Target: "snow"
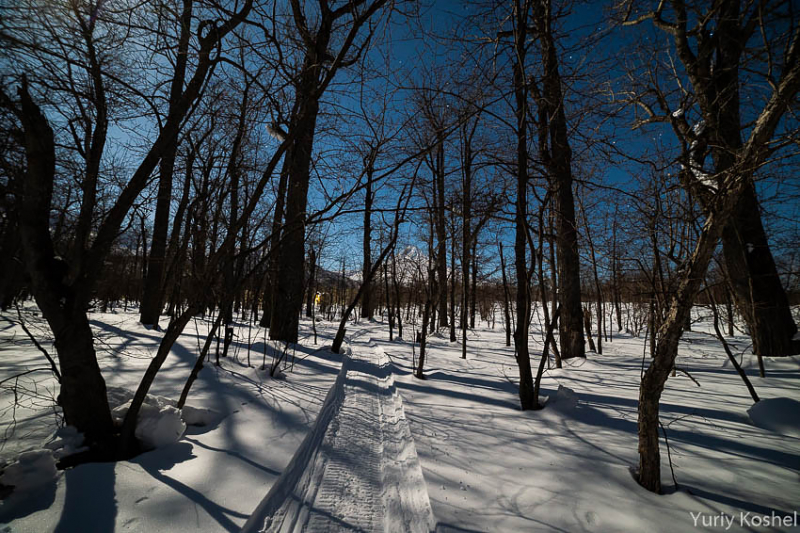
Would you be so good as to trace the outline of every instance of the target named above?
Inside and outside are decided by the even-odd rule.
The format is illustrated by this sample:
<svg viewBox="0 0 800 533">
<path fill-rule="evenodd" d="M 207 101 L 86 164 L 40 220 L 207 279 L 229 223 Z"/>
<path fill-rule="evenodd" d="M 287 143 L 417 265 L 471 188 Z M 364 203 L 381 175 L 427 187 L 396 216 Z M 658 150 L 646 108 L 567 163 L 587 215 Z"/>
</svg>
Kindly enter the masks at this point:
<svg viewBox="0 0 800 533">
<path fill-rule="evenodd" d="M 386 355 L 380 347 L 369 347 L 360 343 L 355 353 L 345 354 L 339 376 L 329 392 L 317 421 L 290 464 L 245 525 L 243 531 L 321 532 L 332 531 L 428 532 L 434 530 L 435 522 L 415 447 L 403 409 L 402 399 L 396 389 Z"/>
<path fill-rule="evenodd" d="M 0 477 L 0 484 L 14 487 L 16 492 L 31 491 L 54 480 L 57 475 L 56 462 L 52 450 L 41 449 L 28 451 L 21 453 L 15 462 L 7 466 Z"/>
<path fill-rule="evenodd" d="M 143 405 L 139 416 L 135 434 L 146 449 L 156 449 L 178 442 L 186 429 L 186 425 L 181 418 L 180 410 L 174 407 L 168 406 L 159 409 Z"/>
<path fill-rule="evenodd" d="M 204 427 L 214 426 L 222 420 L 223 415 L 211 409 L 197 408 L 186 404 L 181 410 L 181 417 L 187 426 Z"/>
<path fill-rule="evenodd" d="M 769 430 L 782 435 L 800 438 L 800 401 L 790 398 L 773 398 L 761 400 L 755 404 L 747 411 L 750 418 L 755 426 Z"/>
<path fill-rule="evenodd" d="M 728 339 L 762 399 L 755 406 L 712 331 L 709 317 L 696 313 L 699 320 L 681 342 L 677 366 L 699 382 L 700 388 L 682 372 L 668 380 L 661 404 L 661 421 L 669 439 L 671 461 L 679 487 L 673 485 L 665 442 L 661 439 L 662 481 L 667 495 L 655 495 L 640 488 L 630 472 L 637 464 L 637 405 L 644 339 L 615 333 L 604 354 L 566 361 L 563 369 L 546 369 L 542 384 L 543 410 L 522 412 L 518 408 L 518 373 L 512 347 L 505 347 L 502 325 L 493 330 L 484 324 L 469 333 L 467 360 L 460 359 L 461 344 L 448 342 L 447 336 L 430 336 L 424 381 L 411 376 L 418 348 L 404 341 L 389 342 L 385 325 L 378 321 L 348 324 L 349 357 L 327 351 L 337 323 L 319 321 L 319 345 L 313 345 L 309 322 L 302 323 L 301 340 L 281 368 L 286 379 L 272 380 L 262 366 L 264 330 L 238 323 L 231 356 L 203 368 L 181 415 L 187 427 L 176 443 L 172 437 L 178 430 L 174 402 L 188 376 L 212 316 L 189 324 L 156 378 L 144 408 L 150 421 L 165 418 L 170 443 L 124 462 L 84 464 L 64 471 L 55 471 L 56 458 L 79 449 L 81 437 L 73 428 L 61 428 L 58 410 L 53 407 L 58 388 L 50 372 L 35 372 L 19 378 L 17 404 L 7 382 L 0 392 L 0 484 L 22 483 L 0 503 L 0 531 L 239 531 L 251 517 L 250 531 L 262 529 L 267 508 L 283 508 L 285 501 L 273 495 L 295 493 L 311 502 L 310 486 L 322 487 L 340 505 L 326 504 L 366 530 L 435 523 L 436 531 L 693 531 L 693 517 L 792 516 L 800 499 L 800 450 L 797 431 L 800 358 L 765 358 L 767 377 L 759 378 L 757 360 L 747 353 L 751 341 L 742 335 Z M 91 313 L 101 367 L 118 420 L 156 350 L 161 334 L 141 327 L 134 313 Z M 19 330 L 4 321 L 0 334 L 0 380 L 42 366 L 41 355 Z M 535 369 L 542 346 L 538 317 L 534 316 L 531 344 Z M 728 531 L 755 529 L 736 520 Z M 794 522 L 770 530 L 799 530 Z"/>
<path fill-rule="evenodd" d="M 561 385 L 559 385 L 555 395 L 551 398 L 548 398 L 546 405 L 551 408 L 557 409 L 561 411 L 568 411 L 576 408 L 578 403 L 578 398 L 574 391 L 568 387 Z"/>
<path fill-rule="evenodd" d="M 44 445 L 44 448 L 51 450 L 55 459 L 59 459 L 85 450 L 88 449 L 82 445 L 84 438 L 83 434 L 78 431 L 74 426 L 65 426 L 56 430 L 52 437 L 52 440 Z"/>
</svg>

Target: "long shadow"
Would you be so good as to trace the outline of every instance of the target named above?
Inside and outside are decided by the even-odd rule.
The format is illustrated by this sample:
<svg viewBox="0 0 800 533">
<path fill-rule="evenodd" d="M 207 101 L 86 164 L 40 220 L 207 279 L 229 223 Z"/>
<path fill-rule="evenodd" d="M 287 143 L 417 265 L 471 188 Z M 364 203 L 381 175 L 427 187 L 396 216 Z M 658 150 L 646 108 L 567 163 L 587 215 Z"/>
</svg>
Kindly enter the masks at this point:
<svg viewBox="0 0 800 533">
<path fill-rule="evenodd" d="M 187 441 L 205 449 L 212 451 L 224 453 L 240 460 L 258 469 L 275 476 L 279 476 L 281 472 L 265 466 L 243 456 L 241 453 L 229 450 L 214 447 L 184 436 L 183 440 Z"/>
<path fill-rule="evenodd" d="M 163 336 L 163 331 L 161 335 L 149 333 L 150 330 L 146 333 L 139 331 L 132 331 L 120 328 L 119 326 L 95 319 L 89 319 L 89 324 L 98 328 L 99 330 L 108 332 L 114 335 L 134 340 L 150 339 L 151 340 L 160 341 Z"/>
<path fill-rule="evenodd" d="M 115 492 L 115 463 L 92 463 L 68 470 L 64 472 L 66 492 L 64 504 L 59 521 L 54 530 L 55 533 L 70 533 L 78 531 L 89 533 L 105 533 L 114 531 L 117 512 L 117 504 Z"/>
<path fill-rule="evenodd" d="M 7 498 L 0 507 L 0 523 L 10 522 L 10 521 L 25 517 L 35 512 L 48 508 L 54 503 L 57 486 L 55 479 L 44 486 L 37 488 L 34 493 L 29 492 L 17 493 L 12 492 Z"/>
<path fill-rule="evenodd" d="M 718 494 L 695 486 L 681 485 L 681 490 L 685 491 L 694 496 L 729 506 L 735 509 L 742 509 L 751 513 L 759 515 L 774 515 L 779 517 L 794 516 L 791 512 L 760 505 L 755 503 L 739 499 L 726 495 Z"/>
<path fill-rule="evenodd" d="M 160 470 L 167 470 L 176 463 L 186 461 L 195 457 L 192 453 L 192 445 L 187 442 L 180 442 L 169 447 L 169 454 L 167 449 L 161 449 L 159 453 L 143 454 L 131 462 L 138 464 L 155 479 L 163 483 L 202 507 L 225 531 L 234 532 L 240 531 L 240 527 L 230 519 L 228 515 L 244 519 L 248 517 L 248 515 L 231 510 L 212 501 L 198 491 L 165 474 Z"/>
<path fill-rule="evenodd" d="M 751 445 L 737 437 L 726 439 L 714 435 L 702 434 L 685 430 L 669 429 L 669 439 L 707 449 L 725 451 L 731 454 L 737 455 L 766 462 L 795 471 L 800 471 L 800 455 L 772 449 L 766 449 Z M 630 434 L 636 434 L 638 430 L 637 421 L 608 416 L 605 412 L 585 404 L 577 407 L 571 414 L 574 419 L 589 425 L 598 426 Z"/>
<path fill-rule="evenodd" d="M 399 389 L 419 392 L 428 394 L 432 394 L 471 401 L 479 403 L 518 410 L 517 403 L 500 399 L 457 391 L 441 389 L 435 387 L 422 385 L 423 382 L 418 382 L 410 383 L 397 380 L 396 385 Z"/>
<path fill-rule="evenodd" d="M 516 385 L 507 381 L 492 380 L 479 378 L 468 377 L 467 373 L 454 374 L 443 372 L 434 372 L 428 375 L 428 379 L 438 381 L 448 382 L 500 392 L 504 392 L 514 395 L 518 392 Z"/>
<path fill-rule="evenodd" d="M 438 522 L 435 529 L 435 533 L 486 533 L 480 530 L 464 528 L 457 526 L 441 522 Z"/>
</svg>

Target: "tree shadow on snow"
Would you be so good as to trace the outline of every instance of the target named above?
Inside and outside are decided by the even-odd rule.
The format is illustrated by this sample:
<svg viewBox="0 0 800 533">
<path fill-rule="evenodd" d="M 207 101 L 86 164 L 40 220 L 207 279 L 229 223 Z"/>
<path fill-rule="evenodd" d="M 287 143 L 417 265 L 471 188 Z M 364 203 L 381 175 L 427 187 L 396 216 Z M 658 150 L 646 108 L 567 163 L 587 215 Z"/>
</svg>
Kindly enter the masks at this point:
<svg viewBox="0 0 800 533">
<path fill-rule="evenodd" d="M 440 522 L 436 524 L 435 533 L 485 533 L 478 530 L 464 528 L 457 526 Z"/>
<path fill-rule="evenodd" d="M 89 463 L 64 471 L 66 492 L 63 509 L 59 521 L 54 530 L 55 533 L 69 533 L 77 531 L 88 533 L 102 533 L 114 531 L 117 512 L 117 504 L 115 490 L 115 463 Z"/>
<path fill-rule="evenodd" d="M 751 513 L 755 515 L 766 515 L 770 516 L 774 515 L 781 518 L 793 515 L 789 512 L 761 505 L 729 496 L 715 493 L 698 487 L 681 484 L 680 490 L 688 493 L 696 498 L 715 502 Z"/>
<path fill-rule="evenodd" d="M 44 486 L 36 488 L 32 493 L 28 491 L 17 493 L 13 492 L 5 499 L 0 507 L 0 524 L 24 517 L 41 510 L 46 509 L 52 505 L 55 499 L 56 491 L 56 481 L 54 480 Z"/>
<path fill-rule="evenodd" d="M 196 457 L 192 452 L 193 446 L 187 442 L 180 442 L 167 447 L 141 455 L 131 462 L 138 464 L 156 480 L 166 485 L 195 503 L 205 510 L 211 518 L 215 520 L 224 530 L 231 532 L 238 532 L 241 527 L 230 519 L 228 515 L 243 519 L 249 516 L 233 511 L 214 502 L 198 491 L 165 474 L 162 470 L 168 470 L 173 466 L 178 463 L 190 460 Z"/>
</svg>

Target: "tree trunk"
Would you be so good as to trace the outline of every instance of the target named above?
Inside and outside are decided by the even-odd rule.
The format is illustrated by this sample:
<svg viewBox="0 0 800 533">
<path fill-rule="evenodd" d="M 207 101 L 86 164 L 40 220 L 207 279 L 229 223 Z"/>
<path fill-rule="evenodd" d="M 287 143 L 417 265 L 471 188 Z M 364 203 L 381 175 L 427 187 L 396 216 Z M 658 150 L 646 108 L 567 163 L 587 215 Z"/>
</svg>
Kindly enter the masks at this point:
<svg viewBox="0 0 800 533">
<path fill-rule="evenodd" d="M 157 327 L 164 300 L 164 278 L 167 242 L 172 194 L 172 184 L 178 143 L 176 138 L 163 153 L 160 163 L 158 192 L 147 276 L 145 282 L 140 311 L 140 320 L 142 324 Z M 193 7 L 193 0 L 184 0 L 181 16 L 181 28 L 173 77 L 171 82 L 169 106 L 169 115 L 174 114 L 183 93 L 191 32 L 191 22 Z"/>
<path fill-rule="evenodd" d="M 273 252 L 269 260 L 264 282 L 262 314 L 260 325 L 266 328 L 270 327 L 273 311 L 275 292 L 274 288 L 277 279 L 278 265 L 278 252 L 281 242 L 288 176 L 287 162 L 291 159 L 292 148 L 290 147 L 285 156 L 284 165 L 280 175 L 272 223 L 270 239 L 270 248 Z"/>
<path fill-rule="evenodd" d="M 31 282 L 31 291 L 54 335 L 61 373 L 61 389 L 58 402 L 62 407 L 66 423 L 74 426 L 85 435 L 87 445 L 103 453 L 112 453 L 114 428 L 106 393 L 106 386 L 101 374 L 93 344 L 93 337 L 86 313 L 90 294 L 75 292 L 74 287 L 65 285 L 69 267 L 56 257 L 49 230 L 50 208 L 55 178 L 55 148 L 53 131 L 41 111 L 28 94 L 27 86 L 24 82 L 19 92 L 22 105 L 21 120 L 23 124 L 27 167 L 17 210 L 23 255 Z"/>
<path fill-rule="evenodd" d="M 800 342 L 792 340 L 798 330 L 790 310 L 788 298 L 780 280 L 777 270 L 761 220 L 759 205 L 753 185 L 749 184 L 738 204 L 734 216 L 723 232 L 722 241 L 725 260 L 737 306 L 749 330 L 753 343 L 753 352 L 760 356 L 786 356 L 800 353 Z"/>
<path fill-rule="evenodd" d="M 366 159 L 366 178 L 364 212 L 362 280 L 367 280 L 368 273 L 372 263 L 371 250 L 371 216 L 373 201 L 372 181 L 375 152 L 372 148 Z M 366 285 L 364 286 L 361 303 L 361 318 L 372 320 L 374 314 L 372 298 L 372 287 L 370 281 L 365 281 Z"/>
<path fill-rule="evenodd" d="M 313 308 L 315 304 L 316 294 L 316 283 L 317 261 L 317 254 L 314 248 L 311 248 L 309 254 L 310 271 L 309 273 L 306 294 L 306 318 L 313 318 Z"/>
<path fill-rule="evenodd" d="M 449 286 L 450 302 L 450 311 L 449 324 L 450 342 L 456 342 L 455 306 L 456 307 L 455 297 L 456 287 L 455 262 L 456 251 L 455 248 L 456 243 L 455 234 L 455 227 L 453 224 L 453 234 L 451 238 L 451 251 L 450 266 L 451 278 Z"/>
<path fill-rule="evenodd" d="M 556 233 L 558 269 L 558 294 L 561 307 L 559 329 L 562 358 L 585 357 L 582 318 L 580 267 L 574 200 L 572 188 L 571 151 L 569 144 L 562 89 L 562 82 L 559 71 L 556 46 L 551 30 L 551 0 L 539 0 L 536 4 L 536 14 L 540 37 L 543 68 L 542 95 L 537 100 L 544 113 L 539 113 L 546 120 L 549 134 L 549 147 L 543 157 L 555 190 Z"/>
<path fill-rule="evenodd" d="M 436 277 L 439 287 L 437 291 L 438 295 L 438 327 L 442 328 L 448 326 L 447 305 L 447 260 L 445 210 L 445 167 L 444 144 L 442 138 L 438 145 L 436 155 L 437 159 L 434 186 L 436 191 L 434 198 L 436 202 L 434 216 L 436 233 L 437 251 Z"/>
<path fill-rule="evenodd" d="M 420 352 L 417 363 L 417 367 L 415 370 L 414 376 L 419 379 L 425 379 L 424 372 L 424 365 L 426 353 L 427 339 L 427 329 L 430 318 L 432 305 L 431 299 L 427 297 L 424 307 L 422 326 L 420 332 Z M 431 292 L 430 287 L 428 292 Z"/>
<path fill-rule="evenodd" d="M 514 0 L 514 23 L 516 28 L 514 48 L 513 79 L 514 84 L 517 144 L 516 149 L 516 186 L 515 241 L 515 260 L 517 287 L 516 301 L 517 315 L 517 325 L 514 335 L 517 362 L 520 380 L 519 388 L 521 410 L 530 410 L 536 407 L 533 402 L 533 379 L 529 353 L 528 336 L 530 313 L 530 290 L 527 272 L 526 248 L 527 236 L 526 228 L 527 222 L 527 196 L 528 178 L 527 165 L 528 161 L 527 142 L 527 94 L 524 68 L 526 43 L 527 13 L 520 4 L 520 0 Z"/>
<path fill-rule="evenodd" d="M 470 328 L 474 329 L 476 321 L 477 284 L 477 240 L 476 236 L 472 240 L 472 249 L 471 258 L 472 262 L 471 275 L 470 304 Z"/>
<path fill-rule="evenodd" d="M 591 313 L 588 308 L 584 308 L 583 313 L 584 328 L 589 346 L 590 351 L 595 352 L 597 351 L 592 334 L 592 326 Z"/>
<path fill-rule="evenodd" d="M 511 346 L 511 341 L 512 329 L 510 315 L 510 305 L 509 303 L 510 297 L 506 273 L 506 270 L 502 243 L 499 243 L 499 250 L 500 256 L 504 301 L 504 314 L 506 329 L 506 346 Z M 465 322 L 466 324 L 466 298 L 465 300 L 465 308 L 464 312 Z"/>
<path fill-rule="evenodd" d="M 270 339 L 296 343 L 298 338 L 299 317 L 302 305 L 303 273 L 303 266 L 305 258 L 305 220 L 310 174 L 311 153 L 319 103 L 313 93 L 313 86 L 307 87 L 303 83 L 299 94 L 301 110 L 297 119 L 296 126 L 292 130 L 296 135 L 292 152 L 293 158 L 288 163 L 288 189 L 286 207 L 286 223 L 279 248 L 277 271 L 277 286 L 273 288 L 275 292 L 275 304 L 270 325 Z"/>
</svg>

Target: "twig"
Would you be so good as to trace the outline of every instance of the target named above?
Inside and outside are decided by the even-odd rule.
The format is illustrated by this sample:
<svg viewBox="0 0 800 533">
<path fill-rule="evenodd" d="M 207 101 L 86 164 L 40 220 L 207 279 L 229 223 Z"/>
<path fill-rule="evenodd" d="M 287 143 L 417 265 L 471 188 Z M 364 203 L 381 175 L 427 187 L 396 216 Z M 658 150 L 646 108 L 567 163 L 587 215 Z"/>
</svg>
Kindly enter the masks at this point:
<svg viewBox="0 0 800 533">
<path fill-rule="evenodd" d="M 676 491 L 679 487 L 679 485 L 676 478 L 671 458 L 671 454 L 670 447 L 665 427 L 664 427 L 659 418 L 659 426 L 661 427 L 663 435 L 665 440 L 667 451 L 669 464 L 673 481 L 675 485 Z"/>
<path fill-rule="evenodd" d="M 18 379 L 18 378 L 31 373 L 39 371 L 52 371 L 52 368 L 46 368 L 42 367 L 40 368 L 36 368 L 32 369 L 19 373 L 0 381 L 0 385 L 12 380 Z"/>
<path fill-rule="evenodd" d="M 699 387 L 701 387 L 700 383 L 686 370 L 681 368 L 675 367 L 676 370 L 683 373 L 684 374 L 690 379 Z"/>
<path fill-rule="evenodd" d="M 50 354 L 45 350 L 25 325 L 18 302 L 15 306 L 19 320 L 19 324 L 23 330 L 28 336 L 35 346 L 47 359 L 51 366 L 50 370 L 53 372 L 60 384 L 61 381 L 61 376 L 56 364 Z"/>
</svg>

